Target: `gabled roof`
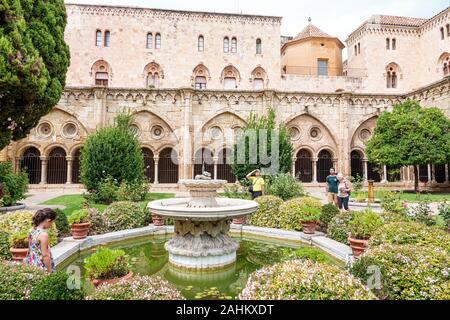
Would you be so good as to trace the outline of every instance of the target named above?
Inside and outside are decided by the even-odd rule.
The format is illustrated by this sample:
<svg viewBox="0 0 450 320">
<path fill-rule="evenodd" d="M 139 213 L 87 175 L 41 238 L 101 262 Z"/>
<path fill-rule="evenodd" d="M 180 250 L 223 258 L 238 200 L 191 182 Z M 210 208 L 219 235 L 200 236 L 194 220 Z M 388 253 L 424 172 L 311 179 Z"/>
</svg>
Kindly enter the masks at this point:
<svg viewBox="0 0 450 320">
<path fill-rule="evenodd" d="M 417 18 L 397 16 L 383 15 L 374 15 L 366 21 L 367 23 L 376 24 L 388 25 L 397 26 L 414 27 L 418 27 L 425 23 L 428 19 Z"/>
</svg>

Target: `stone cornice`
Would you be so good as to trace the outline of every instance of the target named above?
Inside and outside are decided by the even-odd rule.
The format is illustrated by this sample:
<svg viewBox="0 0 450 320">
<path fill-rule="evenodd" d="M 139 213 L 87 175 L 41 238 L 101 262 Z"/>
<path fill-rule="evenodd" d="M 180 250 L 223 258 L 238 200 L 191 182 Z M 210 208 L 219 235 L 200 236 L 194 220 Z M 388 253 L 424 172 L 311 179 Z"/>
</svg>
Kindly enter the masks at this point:
<svg viewBox="0 0 450 320">
<path fill-rule="evenodd" d="M 266 24 L 275 24 L 280 25 L 282 18 L 275 16 L 250 15 L 246 14 L 217 13 L 213 12 L 200 12 L 175 10 L 155 9 L 139 7 L 125 6 L 97 5 L 66 3 L 65 5 L 68 12 L 73 14 L 76 13 L 87 15 L 123 16 L 158 18 L 177 19 L 196 20 L 194 21 L 209 20 L 218 21 L 226 23 L 240 23 L 244 22 Z"/>
</svg>

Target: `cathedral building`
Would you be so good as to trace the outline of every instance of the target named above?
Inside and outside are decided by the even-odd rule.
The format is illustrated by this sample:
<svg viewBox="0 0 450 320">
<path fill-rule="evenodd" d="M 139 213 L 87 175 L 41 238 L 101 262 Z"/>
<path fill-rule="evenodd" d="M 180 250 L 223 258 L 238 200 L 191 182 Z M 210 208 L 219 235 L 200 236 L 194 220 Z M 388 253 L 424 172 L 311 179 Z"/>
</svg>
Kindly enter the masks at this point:
<svg viewBox="0 0 450 320">
<path fill-rule="evenodd" d="M 427 107 L 440 107 L 450 118 L 450 7 L 429 19 L 387 16 L 373 16 L 358 27 L 346 40 L 346 46 L 337 38 L 321 30 L 310 22 L 296 37 L 281 36 L 281 17 L 203 12 L 194 12 L 115 6 L 66 4 L 68 19 L 65 38 L 70 48 L 71 62 L 67 75 L 67 84 L 60 101 L 48 115 L 44 116 L 27 137 L 11 144 L 0 152 L 0 160 L 12 160 L 16 167 L 28 170 L 31 188 L 69 188 L 79 186 L 80 151 L 87 136 L 110 124 L 118 113 L 128 109 L 134 115 L 133 126 L 141 144 L 146 164 L 146 174 L 155 190 L 177 189 L 179 179 L 189 179 L 201 172 L 203 162 L 215 178 L 236 182 L 228 162 L 235 138 L 245 125 L 250 113 L 264 114 L 270 106 L 276 111 L 278 121 L 287 124 L 295 151 L 292 173 L 308 186 L 323 184 L 331 166 L 346 174 L 404 186 L 413 184 L 413 169 L 408 167 L 394 168 L 373 166 L 365 156 L 365 142 L 371 137 L 380 113 L 407 99 L 414 99 Z M 420 180 L 430 186 L 443 187 L 450 185 L 449 165 L 420 166 Z M 346 48 L 348 59 L 342 62 L 342 51 Z"/>
</svg>

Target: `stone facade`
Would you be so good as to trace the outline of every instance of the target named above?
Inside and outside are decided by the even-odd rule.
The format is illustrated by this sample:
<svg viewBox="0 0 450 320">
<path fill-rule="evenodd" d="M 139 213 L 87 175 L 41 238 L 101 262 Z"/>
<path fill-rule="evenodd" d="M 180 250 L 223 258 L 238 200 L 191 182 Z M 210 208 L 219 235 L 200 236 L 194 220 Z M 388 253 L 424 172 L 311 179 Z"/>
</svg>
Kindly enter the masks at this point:
<svg viewBox="0 0 450 320">
<path fill-rule="evenodd" d="M 367 77 L 281 75 L 280 18 L 268 17 L 172 11 L 119 7 L 76 5 L 67 5 L 68 21 L 66 36 L 72 56 L 66 89 L 54 110 L 44 117 L 27 138 L 14 142 L 0 153 L 0 160 L 13 160 L 16 168 L 23 167 L 24 153 L 33 146 L 36 182 L 46 186 L 51 174 L 66 175 L 53 181 L 70 184 L 77 181 L 79 161 L 77 152 L 88 135 L 111 123 L 116 115 L 124 109 L 129 109 L 134 115 L 134 127 L 142 144 L 148 151 L 148 169 L 151 173 L 151 181 L 162 188 L 168 183 L 192 178 L 197 169 L 193 162 L 198 149 L 207 148 L 212 152 L 211 170 L 214 176 L 222 179 L 230 173 L 222 161 L 251 112 L 263 115 L 270 105 L 277 112 L 277 121 L 285 123 L 291 132 L 295 155 L 292 173 L 309 183 L 323 182 L 323 175 L 332 165 L 349 176 L 353 171 L 354 163 L 358 163 L 360 175 L 370 178 L 372 169 L 364 154 L 364 142 L 373 133 L 378 113 L 391 109 L 394 104 L 410 98 L 418 100 L 423 106 L 439 106 L 450 118 L 450 77 L 440 77 L 434 56 L 439 57 L 448 47 L 450 37 L 446 38 L 445 45 L 431 36 L 449 16 L 450 8 L 405 36 L 430 41 L 433 54 L 422 48 L 424 61 L 411 68 L 401 62 L 416 56 L 405 53 L 405 57 L 400 56 L 406 42 L 401 34 L 397 34 L 398 58 L 405 76 L 400 76 L 398 88 L 388 90 L 377 82 L 387 83 L 379 69 L 384 63 L 376 63 L 385 53 L 385 47 L 374 44 L 384 36 L 367 30 L 367 23 L 353 33 L 347 42 L 350 52 L 356 40 L 362 43 L 360 62 L 350 56 L 347 67 L 367 69 Z M 449 183 L 449 165 L 437 168 L 431 165 L 421 170 L 429 182 Z M 161 35 L 161 49 L 145 49 L 148 32 Z M 237 38 L 237 53 L 223 53 L 224 37 L 231 39 Z M 400 177 L 403 183 L 412 183 L 412 169 L 400 168 Z M 207 78 L 206 88 L 195 88 L 195 78 L 200 75 Z M 224 89 L 224 80 L 228 77 L 235 77 L 237 87 Z M 96 85 L 96 72 L 108 75 L 97 80 L 108 80 L 107 87 Z M 58 157 L 67 168 L 56 168 L 54 149 L 60 147 Z M 167 156 L 173 150 L 178 162 L 174 165 L 167 164 Z M 256 54 L 256 39 L 262 39 L 262 54 Z M 158 81 L 149 87 L 147 80 L 149 75 L 157 75 Z M 388 168 L 382 168 L 380 180 L 388 180 Z M 204 51 L 198 52 L 198 38 L 203 35 Z M 263 78 L 263 87 L 254 88 L 255 79 Z M 416 73 L 425 68 L 432 70 L 427 77 Z M 100 46 L 96 47 L 96 30 L 101 30 Z M 104 47 L 106 31 L 110 31 L 108 47 Z M 166 178 L 169 173 L 175 176 L 174 181 Z M 394 57 L 385 57 L 383 61 L 391 61 Z M 351 158 L 357 152 L 359 159 Z"/>
</svg>

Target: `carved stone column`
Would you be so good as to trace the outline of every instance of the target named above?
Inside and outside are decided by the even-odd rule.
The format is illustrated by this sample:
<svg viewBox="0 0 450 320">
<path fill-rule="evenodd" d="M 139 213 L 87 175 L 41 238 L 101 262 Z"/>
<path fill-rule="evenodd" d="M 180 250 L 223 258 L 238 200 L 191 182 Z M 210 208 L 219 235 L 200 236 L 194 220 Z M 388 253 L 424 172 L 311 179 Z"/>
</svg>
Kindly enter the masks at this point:
<svg viewBox="0 0 450 320">
<path fill-rule="evenodd" d="M 428 183 L 431 183 L 432 181 L 432 169 L 430 164 L 428 164 Z"/>
<path fill-rule="evenodd" d="M 363 176 L 364 180 L 368 181 L 368 159 L 363 159 Z"/>
<path fill-rule="evenodd" d="M 312 159 L 313 173 L 313 181 L 311 182 L 315 183 L 318 183 L 317 178 L 317 170 L 318 158 L 314 158 Z"/>
<path fill-rule="evenodd" d="M 296 165 L 297 157 L 293 157 L 292 168 L 292 175 L 295 179 L 296 175 L 296 171 L 295 173 L 296 167 Z"/>
<path fill-rule="evenodd" d="M 67 156 L 66 158 L 67 162 L 67 180 L 66 184 L 72 184 L 72 178 L 73 180 L 72 174 L 73 158 L 71 156 Z"/>
<path fill-rule="evenodd" d="M 214 174 L 213 179 L 216 179 L 217 181 L 218 177 L 217 178 L 218 171 L 218 164 L 219 158 L 217 157 L 213 157 L 214 169 Z"/>
<path fill-rule="evenodd" d="M 48 161 L 48 157 L 44 156 L 42 156 L 40 157 L 41 163 L 41 180 L 40 184 L 47 184 L 47 173 Z"/>
<path fill-rule="evenodd" d="M 449 170 L 450 164 L 446 164 L 445 167 L 445 183 L 448 184 L 450 183 L 450 179 Z"/>
<path fill-rule="evenodd" d="M 432 175 L 431 182 L 433 184 L 437 184 L 436 177 L 436 167 L 434 163 L 432 166 L 431 164 L 431 177 Z"/>
<path fill-rule="evenodd" d="M 154 157 L 154 184 L 159 184 L 158 178 L 159 162 L 159 157 Z"/>
<path fill-rule="evenodd" d="M 383 179 L 382 183 L 387 183 L 388 181 L 388 174 L 387 167 L 385 164 L 383 167 Z"/>
</svg>

